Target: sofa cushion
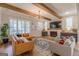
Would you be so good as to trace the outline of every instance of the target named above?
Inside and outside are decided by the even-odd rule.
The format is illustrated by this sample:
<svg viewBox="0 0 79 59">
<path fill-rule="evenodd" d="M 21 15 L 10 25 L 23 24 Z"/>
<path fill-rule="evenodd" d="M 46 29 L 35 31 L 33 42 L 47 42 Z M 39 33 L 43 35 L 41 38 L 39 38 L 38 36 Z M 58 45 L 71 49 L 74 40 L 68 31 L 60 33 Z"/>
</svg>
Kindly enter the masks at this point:
<svg viewBox="0 0 79 59">
<path fill-rule="evenodd" d="M 21 41 L 18 36 L 14 35 L 14 37 L 16 41 L 16 42 L 21 43 L 22 43 L 22 39 Z"/>
<path fill-rule="evenodd" d="M 20 37 L 19 39 L 23 42 L 29 42 L 28 39 L 27 39 L 24 37 Z"/>
<path fill-rule="evenodd" d="M 22 36 L 24 37 L 28 37 L 30 35 L 27 33 L 23 33 Z"/>
<path fill-rule="evenodd" d="M 63 44 L 69 46 L 70 46 L 72 42 L 71 41 L 70 39 L 66 39 L 65 43 Z"/>
<path fill-rule="evenodd" d="M 20 43 L 15 39 L 14 35 L 10 35 L 10 39 L 12 39 L 15 44 L 16 44 Z"/>
</svg>

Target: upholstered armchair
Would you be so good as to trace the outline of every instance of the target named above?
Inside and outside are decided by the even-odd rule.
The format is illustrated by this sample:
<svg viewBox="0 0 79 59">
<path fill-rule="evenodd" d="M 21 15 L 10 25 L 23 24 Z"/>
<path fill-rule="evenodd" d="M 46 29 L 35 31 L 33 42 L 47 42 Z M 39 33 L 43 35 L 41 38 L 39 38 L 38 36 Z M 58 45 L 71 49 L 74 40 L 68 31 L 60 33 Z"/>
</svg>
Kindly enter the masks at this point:
<svg viewBox="0 0 79 59">
<path fill-rule="evenodd" d="M 52 55 L 51 52 L 49 43 L 46 41 L 44 40 L 46 39 L 40 38 L 36 38 L 34 41 L 34 48 L 33 52 L 34 54 L 32 55 L 43 56 L 48 56 Z"/>
</svg>

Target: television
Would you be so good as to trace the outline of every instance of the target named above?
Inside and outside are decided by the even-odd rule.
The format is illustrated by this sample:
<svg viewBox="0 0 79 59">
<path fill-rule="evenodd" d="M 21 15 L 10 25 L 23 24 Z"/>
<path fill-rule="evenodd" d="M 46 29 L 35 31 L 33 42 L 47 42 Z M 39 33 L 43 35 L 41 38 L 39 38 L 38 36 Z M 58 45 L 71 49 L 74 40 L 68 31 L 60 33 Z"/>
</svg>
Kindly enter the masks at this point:
<svg viewBox="0 0 79 59">
<path fill-rule="evenodd" d="M 61 28 L 61 21 L 53 21 L 55 22 L 50 22 L 50 29 L 54 29 Z"/>
</svg>

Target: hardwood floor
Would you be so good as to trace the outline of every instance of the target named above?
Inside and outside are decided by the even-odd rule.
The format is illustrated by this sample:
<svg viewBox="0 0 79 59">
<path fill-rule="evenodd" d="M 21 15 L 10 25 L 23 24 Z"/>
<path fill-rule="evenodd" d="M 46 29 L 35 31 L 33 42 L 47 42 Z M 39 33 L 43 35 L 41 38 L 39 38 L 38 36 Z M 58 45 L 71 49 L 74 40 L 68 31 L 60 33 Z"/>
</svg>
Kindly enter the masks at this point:
<svg viewBox="0 0 79 59">
<path fill-rule="evenodd" d="M 13 55 L 12 50 L 12 45 L 8 43 L 7 44 L 3 44 L 0 48 L 0 53 L 2 57 L 2 55 L 6 56 L 7 53 L 8 56 L 12 56 Z"/>
<path fill-rule="evenodd" d="M 0 46 L 0 56 L 13 56 L 12 47 L 13 46 L 9 43 L 7 44 L 3 44 L 5 45 Z M 31 52 L 26 52 L 20 55 L 18 56 L 32 56 Z"/>
<path fill-rule="evenodd" d="M 2 45 L 0 48 L 0 56 L 13 56 L 12 49 L 12 45 L 10 44 L 4 44 L 6 45 Z M 33 55 L 28 52 L 27 52 L 20 55 L 21 56 L 31 56 Z M 79 56 L 79 50 L 74 50 L 74 56 Z M 79 47 L 78 46 L 78 48 L 79 48 Z"/>
</svg>

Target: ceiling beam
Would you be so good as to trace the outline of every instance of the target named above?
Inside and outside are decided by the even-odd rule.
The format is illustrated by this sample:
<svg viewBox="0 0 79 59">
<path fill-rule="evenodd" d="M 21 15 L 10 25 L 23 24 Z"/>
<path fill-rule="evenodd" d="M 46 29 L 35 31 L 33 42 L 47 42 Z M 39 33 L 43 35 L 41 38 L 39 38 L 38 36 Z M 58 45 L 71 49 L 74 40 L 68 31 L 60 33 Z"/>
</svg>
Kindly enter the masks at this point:
<svg viewBox="0 0 79 59">
<path fill-rule="evenodd" d="M 14 6 L 10 4 L 4 3 L 0 3 L 0 7 L 2 7 L 7 8 L 21 13 L 25 13 L 24 14 L 36 17 L 36 16 L 40 16 L 45 19 L 47 20 L 51 20 L 51 19 L 44 16 L 39 15 L 31 12 L 32 11 L 25 10 L 18 7 Z"/>
<path fill-rule="evenodd" d="M 57 18 L 61 19 L 62 17 L 59 15 L 53 10 L 44 4 L 42 3 L 31 3 L 34 5 L 42 9 L 52 15 L 57 17 Z"/>
</svg>

